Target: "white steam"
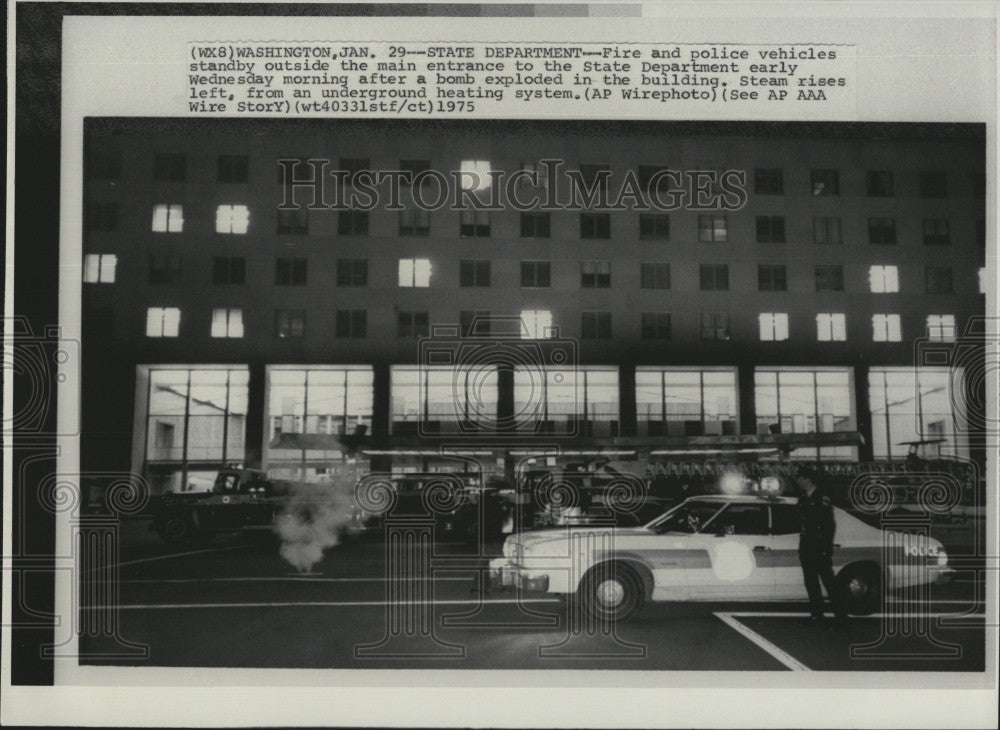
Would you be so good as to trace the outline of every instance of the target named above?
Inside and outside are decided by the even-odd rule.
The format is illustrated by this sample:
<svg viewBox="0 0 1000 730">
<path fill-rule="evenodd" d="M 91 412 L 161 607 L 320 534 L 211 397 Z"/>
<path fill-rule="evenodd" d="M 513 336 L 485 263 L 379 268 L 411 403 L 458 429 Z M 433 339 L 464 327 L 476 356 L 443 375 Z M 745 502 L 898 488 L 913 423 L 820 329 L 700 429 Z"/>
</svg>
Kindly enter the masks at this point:
<svg viewBox="0 0 1000 730">
<path fill-rule="evenodd" d="M 280 555 L 299 572 L 309 572 L 322 558 L 326 550 L 339 544 L 344 534 L 350 530 L 353 505 L 352 490 L 350 486 L 336 483 L 324 484 L 309 484 L 297 483 L 290 486 L 290 495 L 281 513 L 276 516 L 274 523 L 275 534 L 281 539 Z"/>
</svg>

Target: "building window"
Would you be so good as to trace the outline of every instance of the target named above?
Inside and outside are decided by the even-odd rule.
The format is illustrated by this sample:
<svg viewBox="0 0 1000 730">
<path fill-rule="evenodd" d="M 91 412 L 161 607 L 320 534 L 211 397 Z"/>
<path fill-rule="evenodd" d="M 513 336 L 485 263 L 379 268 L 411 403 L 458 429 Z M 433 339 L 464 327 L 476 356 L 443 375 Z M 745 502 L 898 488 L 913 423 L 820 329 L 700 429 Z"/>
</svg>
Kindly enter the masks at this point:
<svg viewBox="0 0 1000 730">
<path fill-rule="evenodd" d="M 352 185 L 356 175 L 362 171 L 371 171 L 370 158 L 346 158 L 340 157 L 338 163 L 338 170 L 343 171 L 348 173 L 345 179 L 345 184 Z"/>
<path fill-rule="evenodd" d="M 787 313 L 759 313 L 759 336 L 761 341 L 786 341 L 789 337 L 789 326 Z"/>
<path fill-rule="evenodd" d="M 946 171 L 936 170 L 928 171 L 924 170 L 919 172 L 919 182 L 920 196 L 924 198 L 944 198 L 948 196 L 947 179 Z"/>
<path fill-rule="evenodd" d="M 668 214 L 662 213 L 648 213 L 639 215 L 639 231 L 640 239 L 645 240 L 670 240 L 670 218 Z"/>
<path fill-rule="evenodd" d="M 925 245 L 951 245 L 949 221 L 945 218 L 923 218 L 923 239 Z"/>
<path fill-rule="evenodd" d="M 551 312 L 547 310 L 522 310 L 521 315 L 522 331 L 521 329 L 522 339 L 548 339 L 556 336 L 556 332 L 554 326 Z"/>
<path fill-rule="evenodd" d="M 489 310 L 462 310 L 460 313 L 460 333 L 462 337 L 488 337 L 491 333 L 491 319 Z"/>
<path fill-rule="evenodd" d="M 580 177 L 581 181 L 586 188 L 595 190 L 600 194 L 606 194 L 608 187 L 608 181 L 610 177 L 610 166 L 606 164 L 591 164 L 580 164 L 579 169 Z"/>
<path fill-rule="evenodd" d="M 186 178 L 186 158 L 184 154 L 180 153 L 154 153 L 153 170 L 153 180 L 159 182 L 184 182 Z"/>
<path fill-rule="evenodd" d="M 580 218 L 580 237 L 583 239 L 606 239 L 610 238 L 610 214 L 604 213 L 581 213 Z"/>
<path fill-rule="evenodd" d="M 147 308 L 146 337 L 178 337 L 181 312 L 179 308 L 152 308 Z"/>
<path fill-rule="evenodd" d="M 699 241 L 704 242 L 724 242 L 728 241 L 727 216 L 702 215 L 698 215 Z"/>
<path fill-rule="evenodd" d="M 870 283 L 870 289 L 872 293 L 897 293 L 899 289 L 898 270 L 896 266 L 888 265 L 876 265 L 870 267 L 869 275 Z"/>
<path fill-rule="evenodd" d="M 873 341 L 878 342 L 897 342 L 901 341 L 901 322 L 899 314 L 874 314 L 872 317 L 873 335 Z"/>
<path fill-rule="evenodd" d="M 276 310 L 275 315 L 275 337 L 283 339 L 304 338 L 305 320 L 305 310 L 299 309 L 292 310 Z"/>
<path fill-rule="evenodd" d="M 838 341 L 846 341 L 846 315 L 842 313 L 820 313 L 816 315 L 817 331 L 817 340 L 821 342 Z"/>
<path fill-rule="evenodd" d="M 275 272 L 275 285 L 280 286 L 303 286 L 307 284 L 307 258 L 292 258 L 280 257 L 276 259 Z"/>
<path fill-rule="evenodd" d="M 877 245 L 888 244 L 886 245 L 896 244 L 896 232 L 895 219 L 890 217 L 873 217 L 868 219 L 869 244 Z"/>
<path fill-rule="evenodd" d="M 815 287 L 816 291 L 844 291 L 844 277 L 842 265 L 817 265 L 815 268 Z"/>
<path fill-rule="evenodd" d="M 880 170 L 868 170 L 866 173 L 866 182 L 867 196 L 872 197 L 892 197 L 894 194 L 894 184 L 892 171 Z"/>
<path fill-rule="evenodd" d="M 521 263 L 521 287 L 542 288 L 549 287 L 551 278 L 550 274 L 551 266 L 550 261 L 524 260 Z"/>
<path fill-rule="evenodd" d="M 585 261 L 581 263 L 581 288 L 610 288 L 611 284 L 611 261 Z"/>
<path fill-rule="evenodd" d="M 87 202 L 86 209 L 86 227 L 88 231 L 105 232 L 117 231 L 119 225 L 120 211 L 119 204 L 115 202 L 92 202 Z"/>
<path fill-rule="evenodd" d="M 243 318 L 241 309 L 229 309 L 222 308 L 218 309 L 214 309 L 211 328 L 211 336 L 214 338 L 242 338 L 244 334 Z"/>
<path fill-rule="evenodd" d="M 459 283 L 461 287 L 489 287 L 491 284 L 491 262 L 488 260 L 460 260 L 460 281 Z"/>
<path fill-rule="evenodd" d="M 214 257 L 213 262 L 213 270 L 212 283 L 216 285 L 241 285 L 245 284 L 245 275 L 246 265 L 244 257 Z"/>
<path fill-rule="evenodd" d="M 84 283 L 114 283 L 116 275 L 117 257 L 115 254 L 87 254 L 84 256 L 83 277 Z"/>
<path fill-rule="evenodd" d="M 813 196 L 840 196 L 839 179 L 839 171 L 835 169 L 813 169 L 811 172 L 811 188 Z"/>
<path fill-rule="evenodd" d="M 183 231 L 183 206 L 179 204 L 158 204 L 153 207 L 152 226 L 152 232 L 165 232 L 174 233 Z"/>
<path fill-rule="evenodd" d="M 246 205 L 218 205 L 216 215 L 216 232 L 222 234 L 246 234 L 248 229 L 249 221 L 249 211 Z"/>
<path fill-rule="evenodd" d="M 219 183 L 244 183 L 248 182 L 248 157 L 244 155 L 219 155 L 217 169 L 218 174 L 217 179 Z"/>
<path fill-rule="evenodd" d="M 956 332 L 954 315 L 946 314 L 933 314 L 927 316 L 926 325 L 928 339 L 932 341 L 951 342 L 955 340 Z"/>
<path fill-rule="evenodd" d="M 640 284 L 642 289 L 669 289 L 671 285 L 670 270 L 670 263 L 640 263 Z"/>
<path fill-rule="evenodd" d="M 545 211 L 536 211 L 532 212 L 524 212 L 520 213 L 521 230 L 520 234 L 522 238 L 549 238 L 551 229 L 550 213 Z"/>
<path fill-rule="evenodd" d="M 490 176 L 491 164 L 489 160 L 462 160 L 460 164 L 461 182 L 461 187 L 464 189 L 479 192 L 489 189 L 492 185 L 492 177 Z"/>
<path fill-rule="evenodd" d="M 717 341 L 730 341 L 730 333 L 728 313 L 710 312 L 703 312 L 701 316 L 701 326 L 700 331 L 702 340 Z"/>
<path fill-rule="evenodd" d="M 480 429 L 493 430 L 497 425 L 499 390 L 497 368 L 488 366 L 475 368 L 397 365 L 390 369 L 391 433 L 398 435 L 405 435 L 467 432 Z"/>
<path fill-rule="evenodd" d="M 671 322 L 671 314 L 663 312 L 643 312 L 641 315 L 641 335 L 642 339 L 657 339 L 668 340 L 672 337 Z"/>
<path fill-rule="evenodd" d="M 611 312 L 585 312 L 581 313 L 581 337 L 585 339 L 608 339 L 612 337 L 611 326 Z"/>
<path fill-rule="evenodd" d="M 961 394 L 964 387 L 964 374 L 962 368 L 910 367 L 903 368 L 871 367 L 869 374 L 869 400 L 872 418 L 872 446 L 875 459 L 895 459 L 907 456 L 908 446 L 906 442 L 929 439 L 944 439 L 941 443 L 927 445 L 933 452 L 921 454 L 924 458 L 937 458 L 944 455 L 968 458 L 968 443 L 963 429 L 958 428 L 956 424 L 968 424 L 967 416 L 962 407 L 967 401 Z"/>
<path fill-rule="evenodd" d="M 366 338 L 367 311 L 362 309 L 355 309 L 353 310 L 337 310 L 335 321 L 335 336 L 338 338 Z"/>
<path fill-rule="evenodd" d="M 952 269 L 947 266 L 927 266 L 925 270 L 926 293 L 943 294 L 949 294 L 953 293 Z"/>
<path fill-rule="evenodd" d="M 460 235 L 463 237 L 489 237 L 491 234 L 491 226 L 490 211 L 470 208 L 461 211 L 460 226 Z"/>
<path fill-rule="evenodd" d="M 429 333 L 429 316 L 427 311 L 399 311 L 397 319 L 397 337 L 404 338 L 428 337 Z"/>
<path fill-rule="evenodd" d="M 783 170 L 779 168 L 756 168 L 754 172 L 754 186 L 755 194 L 760 195 L 783 195 Z"/>
<path fill-rule="evenodd" d="M 369 215 L 367 211 L 357 210 L 343 210 L 338 212 L 338 235 L 367 235 L 369 230 Z"/>
<path fill-rule="evenodd" d="M 121 179 L 121 156 L 118 152 L 102 151 L 92 151 L 86 155 L 86 174 L 88 180 L 99 181 L 115 181 Z"/>
<path fill-rule="evenodd" d="M 180 282 L 181 274 L 181 257 L 178 255 L 162 254 L 150 254 L 149 261 L 148 283 L 151 285 L 175 285 Z"/>
<path fill-rule="evenodd" d="M 822 216 L 813 218 L 813 239 L 815 244 L 824 245 L 838 245 L 842 244 L 841 220 L 839 217 Z"/>
<path fill-rule="evenodd" d="M 614 437 L 619 435 L 619 388 L 617 367 L 577 366 L 560 369 L 550 367 L 541 369 L 536 368 L 514 369 L 514 408 L 519 429 L 541 433 L 571 434 L 595 437 Z"/>
<path fill-rule="evenodd" d="M 785 243 L 785 221 L 783 216 L 756 216 L 756 239 L 758 243 Z"/>
<path fill-rule="evenodd" d="M 720 435 L 734 435 L 738 433 L 737 407 L 738 403 L 736 373 L 732 370 L 691 370 L 649 367 L 637 367 L 635 372 L 636 394 L 636 412 L 640 437 Z"/>
<path fill-rule="evenodd" d="M 413 207 L 400 211 L 399 226 L 399 234 L 407 236 L 425 236 L 429 235 L 430 229 L 429 217 L 430 213 L 425 209 Z"/>
<path fill-rule="evenodd" d="M 853 431 L 857 429 L 850 369 L 844 368 L 814 370 L 791 368 L 759 368 L 754 373 L 757 432 L 761 434 L 828 433 Z M 855 446 L 795 450 L 795 458 L 817 459 L 856 459 Z"/>
<path fill-rule="evenodd" d="M 299 207 L 294 209 L 277 209 L 276 233 L 282 235 L 303 235 L 308 234 L 309 228 L 309 212 L 307 208 L 303 207 Z"/>
<path fill-rule="evenodd" d="M 398 266 L 398 286 L 408 288 L 412 287 L 419 288 L 425 288 L 430 286 L 431 271 L 432 269 L 430 259 L 421 258 L 419 259 L 399 259 Z"/>
<path fill-rule="evenodd" d="M 758 287 L 760 291 L 787 291 L 787 277 L 785 265 L 762 264 L 758 266 Z"/>
<path fill-rule="evenodd" d="M 337 286 L 356 286 L 360 287 L 367 286 L 368 270 L 368 263 L 367 259 L 343 259 L 337 259 Z"/>
<path fill-rule="evenodd" d="M 974 199 L 981 199 L 985 198 L 986 184 L 986 177 L 984 172 L 974 172 L 971 176 L 972 192 Z"/>
<path fill-rule="evenodd" d="M 728 290 L 729 286 L 728 271 L 728 265 L 724 264 L 702 264 L 700 267 L 700 286 L 701 290 Z"/>
<path fill-rule="evenodd" d="M 410 182 L 417 176 L 431 170 L 431 164 L 429 160 L 418 160 L 410 159 L 410 160 L 400 160 L 400 170 L 405 173 L 410 173 Z"/>
</svg>

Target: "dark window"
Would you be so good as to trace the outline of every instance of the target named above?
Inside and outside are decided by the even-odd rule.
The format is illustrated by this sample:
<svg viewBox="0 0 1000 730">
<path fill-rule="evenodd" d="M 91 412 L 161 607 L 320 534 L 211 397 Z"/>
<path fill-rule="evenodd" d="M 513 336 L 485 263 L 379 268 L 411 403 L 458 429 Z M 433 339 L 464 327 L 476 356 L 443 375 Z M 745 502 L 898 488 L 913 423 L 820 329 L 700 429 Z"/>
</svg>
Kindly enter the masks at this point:
<svg viewBox="0 0 1000 730">
<path fill-rule="evenodd" d="M 815 268 L 815 285 L 816 291 L 844 291 L 843 265 L 817 265 Z"/>
<path fill-rule="evenodd" d="M 814 217 L 813 222 L 814 244 L 828 244 L 837 245 L 842 244 L 841 221 L 840 217 L 830 217 Z"/>
<path fill-rule="evenodd" d="M 368 270 L 368 263 L 367 259 L 346 259 L 342 258 L 337 260 L 337 286 L 367 286 Z"/>
<path fill-rule="evenodd" d="M 948 196 L 947 177 L 945 171 L 936 170 L 928 171 L 924 170 L 919 172 L 919 182 L 920 196 L 924 198 L 944 198 Z"/>
<path fill-rule="evenodd" d="M 425 337 L 429 335 L 429 317 L 427 311 L 400 311 L 398 314 L 397 336 L 402 338 Z"/>
<path fill-rule="evenodd" d="M 551 229 L 550 218 L 550 213 L 543 211 L 537 211 L 535 212 L 523 212 L 520 214 L 521 218 L 521 237 L 526 238 L 549 238 Z"/>
<path fill-rule="evenodd" d="M 581 337 L 589 339 L 606 339 L 611 338 L 611 312 L 583 312 L 581 316 Z"/>
<path fill-rule="evenodd" d="M 472 209 L 472 208 L 461 211 L 460 232 L 461 237 L 489 237 L 491 234 L 491 224 L 489 211 Z"/>
<path fill-rule="evenodd" d="M 953 290 L 952 269 L 947 266 L 927 266 L 925 270 L 926 289 L 927 293 L 952 294 Z"/>
<path fill-rule="evenodd" d="M 338 235 L 368 235 L 369 215 L 367 211 L 353 210 L 341 210 L 338 216 Z"/>
<path fill-rule="evenodd" d="M 670 263 L 640 263 L 640 270 L 641 288 L 648 289 L 669 289 L 671 285 L 670 276 Z"/>
<path fill-rule="evenodd" d="M 700 286 L 701 290 L 728 290 L 729 286 L 728 275 L 728 265 L 724 264 L 718 264 L 706 265 L 704 264 L 700 266 Z"/>
<path fill-rule="evenodd" d="M 86 210 L 86 230 L 93 231 L 110 232 L 118 229 L 120 214 L 119 204 L 116 202 L 92 202 L 87 203 Z"/>
<path fill-rule="evenodd" d="M 154 181 L 165 182 L 181 182 L 185 181 L 186 175 L 186 159 L 184 154 L 180 153 L 154 153 L 153 172 L 153 177 Z"/>
<path fill-rule="evenodd" d="M 728 341 L 730 339 L 729 318 L 727 313 L 709 312 L 703 312 L 701 319 L 701 339 L 708 340 Z"/>
<path fill-rule="evenodd" d="M 982 199 L 985 197 L 986 185 L 986 177 L 984 172 L 976 172 L 971 175 L 973 197 L 977 199 Z"/>
<path fill-rule="evenodd" d="M 884 217 L 868 218 L 869 240 L 869 244 L 896 244 L 896 230 L 894 218 Z"/>
<path fill-rule="evenodd" d="M 459 283 L 461 287 L 489 287 L 491 283 L 491 262 L 488 260 L 460 260 L 460 281 Z"/>
<path fill-rule="evenodd" d="M 637 178 L 640 188 L 643 193 L 649 193 L 653 192 L 650 188 L 654 178 L 658 173 L 670 169 L 666 166 L 646 165 L 639 165 Z M 656 182 L 657 189 L 662 189 L 669 184 L 669 177 L 665 175 L 660 175 Z"/>
<path fill-rule="evenodd" d="M 610 214 L 604 213 L 582 213 L 580 217 L 580 237 L 584 239 L 606 239 L 610 238 Z"/>
<path fill-rule="evenodd" d="M 291 258 L 281 257 L 276 259 L 275 276 L 275 284 L 281 286 L 302 286 L 307 284 L 307 258 Z"/>
<path fill-rule="evenodd" d="M 762 195 L 783 195 L 783 170 L 779 168 L 756 168 L 754 172 L 754 184 L 755 194 Z"/>
<path fill-rule="evenodd" d="M 756 535 L 764 535 L 768 533 L 769 527 L 767 506 L 756 504 L 730 504 L 703 526 L 701 531 L 713 534 Z"/>
<path fill-rule="evenodd" d="M 609 175 L 603 175 L 599 174 L 610 169 L 609 165 L 605 164 L 581 164 L 579 170 L 582 181 L 588 190 L 592 188 L 601 191 L 606 191 L 608 185 Z"/>
<path fill-rule="evenodd" d="M 787 277 L 785 265 L 773 265 L 763 264 L 758 266 L 758 286 L 760 291 L 787 291 Z"/>
<path fill-rule="evenodd" d="M 248 157 L 244 155 L 219 155 L 218 160 L 218 182 L 223 183 L 244 183 L 248 182 Z"/>
<path fill-rule="evenodd" d="M 366 333 L 367 314 L 366 310 L 337 310 L 335 322 L 335 336 L 338 338 L 366 338 Z"/>
<path fill-rule="evenodd" d="M 400 170 L 404 172 L 408 172 L 415 176 L 419 174 L 430 170 L 431 164 L 429 160 L 401 160 L 400 165 Z"/>
<path fill-rule="evenodd" d="M 727 216 L 699 215 L 698 219 L 699 235 L 699 241 L 706 242 L 726 242 L 728 238 Z"/>
<path fill-rule="evenodd" d="M 550 287 L 550 273 L 551 265 L 549 261 L 529 261 L 521 261 L 521 287 Z"/>
<path fill-rule="evenodd" d="M 348 174 L 345 179 L 345 184 L 351 184 L 355 175 L 359 172 L 366 170 L 371 170 L 370 161 L 368 158 L 339 158 L 338 170 L 347 172 Z"/>
<path fill-rule="evenodd" d="M 308 233 L 309 226 L 308 209 L 304 207 L 300 207 L 296 209 L 277 209 L 277 234 L 290 234 L 303 235 Z"/>
<path fill-rule="evenodd" d="M 869 170 L 866 172 L 867 194 L 870 197 L 890 197 L 894 195 L 893 175 L 891 171 L 879 170 Z"/>
<path fill-rule="evenodd" d="M 640 238 L 646 240 L 669 240 L 670 236 L 670 218 L 668 214 L 659 213 L 657 214 L 640 214 L 639 221 L 639 230 Z"/>
<path fill-rule="evenodd" d="M 292 179 L 302 181 L 312 180 L 319 169 L 319 163 L 314 167 L 309 163 L 305 157 L 300 157 L 282 156 L 278 160 L 291 161 L 295 161 L 292 170 Z M 281 164 L 276 164 L 277 176 L 277 182 L 282 184 L 286 183 L 286 166 Z"/>
<path fill-rule="evenodd" d="M 245 284 L 245 257 L 214 257 L 212 283 L 218 285 L 241 285 Z"/>
<path fill-rule="evenodd" d="M 811 171 L 811 185 L 812 195 L 817 196 L 837 196 L 840 194 L 839 183 L 839 171 L 834 169 L 815 169 Z"/>
<path fill-rule="evenodd" d="M 785 243 L 785 221 L 783 216 L 756 216 L 756 240 L 760 243 Z"/>
<path fill-rule="evenodd" d="M 460 322 L 461 336 L 465 337 L 478 336 L 489 336 L 491 333 L 491 323 L 490 312 L 486 310 L 465 310 L 460 312 Z"/>
<path fill-rule="evenodd" d="M 610 288 L 611 284 L 611 261 L 585 261 L 581 263 L 581 288 Z"/>
<path fill-rule="evenodd" d="M 106 181 L 119 180 L 121 177 L 121 155 L 116 152 L 101 152 L 95 151 L 88 154 L 86 159 L 87 171 L 87 178 L 90 180 L 102 180 Z"/>
<path fill-rule="evenodd" d="M 181 269 L 181 257 L 178 255 L 150 255 L 149 260 L 149 267 L 148 282 L 152 285 L 174 285 L 180 283 Z"/>
<path fill-rule="evenodd" d="M 658 312 L 645 312 L 641 314 L 641 335 L 642 339 L 671 339 L 671 317 L 670 313 Z"/>
<path fill-rule="evenodd" d="M 399 235 L 418 236 L 428 236 L 430 231 L 429 211 L 419 208 L 410 208 L 400 211 L 399 228 Z"/>
<path fill-rule="evenodd" d="M 286 339 L 291 338 L 300 338 L 304 337 L 305 320 L 305 310 L 297 309 L 293 310 L 276 310 L 275 315 L 275 337 Z"/>
<path fill-rule="evenodd" d="M 934 218 L 923 218 L 923 237 L 925 245 L 950 245 L 951 241 L 950 236 L 950 228 L 948 219 Z"/>
</svg>

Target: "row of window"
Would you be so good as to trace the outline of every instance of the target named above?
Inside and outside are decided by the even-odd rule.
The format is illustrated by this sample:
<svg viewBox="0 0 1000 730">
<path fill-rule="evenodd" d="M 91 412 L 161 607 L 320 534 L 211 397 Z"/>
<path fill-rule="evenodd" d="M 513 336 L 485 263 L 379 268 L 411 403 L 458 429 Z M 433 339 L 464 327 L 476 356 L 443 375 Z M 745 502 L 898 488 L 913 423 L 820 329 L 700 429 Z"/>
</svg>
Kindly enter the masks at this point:
<svg viewBox="0 0 1000 730">
<path fill-rule="evenodd" d="M 180 333 L 181 309 L 152 307 L 147 310 L 146 337 L 178 337 Z M 212 338 L 244 338 L 244 313 L 238 308 L 218 308 L 213 310 L 210 332 Z M 544 310 L 526 310 L 521 312 L 520 332 L 514 334 L 526 339 L 542 339 L 556 335 L 551 312 Z M 274 338 L 296 339 L 305 337 L 306 315 L 305 309 L 279 309 L 274 312 Z M 367 338 L 367 310 L 361 309 L 336 310 L 334 336 L 338 338 Z M 580 334 L 583 339 L 610 339 L 612 335 L 612 312 L 584 310 L 581 314 Z M 647 340 L 668 340 L 672 338 L 672 317 L 670 312 L 642 312 L 640 316 L 641 338 Z M 815 315 L 817 342 L 847 341 L 846 315 L 842 313 L 819 313 Z M 397 311 L 397 338 L 426 337 L 430 336 L 430 320 L 428 311 Z M 511 335 L 511 332 L 495 331 L 489 311 L 461 311 L 461 331 L 463 336 Z M 784 341 L 789 339 L 789 315 L 785 313 L 759 313 L 759 341 Z M 876 342 L 899 342 L 902 338 L 900 314 L 880 313 L 872 315 L 872 340 Z M 933 314 L 926 317 L 926 336 L 933 341 L 954 341 L 956 333 L 955 316 L 948 314 Z M 705 340 L 729 341 L 730 337 L 728 313 L 702 313 L 701 338 Z"/>
<path fill-rule="evenodd" d="M 225 204 L 216 207 L 215 230 L 218 234 L 248 234 L 251 216 L 248 206 Z M 87 204 L 86 225 L 90 231 L 113 232 L 119 228 L 120 206 L 115 202 L 95 201 Z M 184 231 L 184 205 L 163 203 L 153 206 L 151 230 L 157 233 L 179 233 Z M 671 240 L 670 215 L 665 213 L 640 213 L 638 221 L 639 240 Z M 785 216 L 761 215 L 755 218 L 756 243 L 787 243 Z M 730 241 L 728 217 L 724 215 L 698 215 L 698 241 L 723 243 Z M 611 213 L 579 213 L 579 235 L 581 239 L 611 239 Z M 520 237 L 525 238 L 551 238 L 551 214 L 546 211 L 520 212 Z M 277 211 L 276 234 L 304 235 L 309 233 L 309 210 L 304 208 Z M 430 236 L 430 212 L 420 209 L 400 210 L 398 233 L 405 236 Z M 490 211 L 470 210 L 461 211 L 459 234 L 463 237 L 489 237 L 491 233 Z M 898 242 L 895 218 L 881 216 L 867 218 L 868 243 L 874 245 L 894 245 Z M 830 216 L 813 217 L 813 243 L 838 245 L 843 243 L 841 218 Z M 922 239 L 925 245 L 949 246 L 953 240 L 949 218 L 922 218 Z M 338 235 L 369 235 L 369 213 L 361 210 L 338 210 Z M 976 237 L 979 245 L 985 245 L 985 220 L 976 220 Z"/>
<path fill-rule="evenodd" d="M 430 258 L 407 258 L 398 260 L 397 283 L 402 288 L 425 288 L 431 286 L 433 268 Z M 148 283 L 154 285 L 172 285 L 180 283 L 182 270 L 180 254 L 149 255 Z M 280 286 L 305 286 L 308 282 L 308 259 L 303 257 L 276 257 L 274 269 L 274 284 Z M 87 254 L 84 258 L 83 280 L 87 283 L 115 283 L 118 256 L 112 254 Z M 246 280 L 246 257 L 213 257 L 212 283 L 218 285 L 244 285 Z M 608 260 L 580 261 L 580 287 L 586 289 L 611 288 L 612 261 Z M 492 282 L 491 260 L 463 260 L 459 262 L 459 287 L 490 287 Z M 520 265 L 520 285 L 526 288 L 547 288 L 551 286 L 552 264 L 545 260 L 521 260 Z M 368 259 L 337 259 L 336 278 L 337 286 L 368 286 Z M 648 262 L 639 264 L 641 289 L 671 289 L 671 263 Z M 873 293 L 897 293 L 900 289 L 898 267 L 894 265 L 874 265 L 869 268 L 869 290 Z M 758 291 L 788 291 L 788 268 L 783 264 L 757 264 Z M 729 264 L 700 264 L 699 269 L 700 290 L 711 291 L 730 290 Z M 814 266 L 815 291 L 845 291 L 844 267 L 838 263 Z M 952 270 L 950 266 L 925 266 L 925 292 L 947 294 L 955 292 Z M 984 291 L 985 267 L 980 269 L 980 293 Z"/>
<path fill-rule="evenodd" d="M 186 155 L 182 153 L 153 153 L 152 180 L 159 182 L 185 182 L 188 176 Z M 249 183 L 249 157 L 245 155 L 222 154 L 217 156 L 216 181 L 222 183 Z M 95 180 L 121 180 L 122 167 L 120 155 L 113 152 L 91 153 L 88 159 L 88 178 Z M 754 168 L 752 174 L 753 192 L 757 195 L 784 195 L 786 190 L 783 168 Z M 841 182 L 839 169 L 813 168 L 810 172 L 808 192 L 815 196 L 841 196 Z M 918 194 L 924 198 L 944 198 L 949 196 L 949 176 L 945 170 L 919 170 L 918 175 Z M 897 195 L 894 171 L 890 170 L 865 170 L 864 194 L 869 197 L 893 197 Z M 581 181 L 588 186 L 597 185 L 606 188 L 610 165 L 585 163 L 577 166 Z M 488 185 L 490 172 L 497 169 L 488 160 L 462 160 L 460 171 L 475 173 Z M 648 190 L 657 174 L 670 168 L 665 165 L 639 165 L 635 171 L 636 178 L 643 189 Z M 372 170 L 370 158 L 340 158 L 337 169 L 353 174 L 362 170 Z M 431 160 L 400 160 L 399 170 L 415 175 L 431 170 Z M 985 198 L 985 173 L 977 172 L 970 175 L 973 196 L 977 198 Z M 296 180 L 311 180 L 316 170 L 301 157 L 294 170 Z M 537 162 L 524 162 L 517 169 L 541 175 L 539 180 L 544 183 L 544 167 Z M 284 166 L 275 164 L 278 183 L 286 183 Z"/>
</svg>

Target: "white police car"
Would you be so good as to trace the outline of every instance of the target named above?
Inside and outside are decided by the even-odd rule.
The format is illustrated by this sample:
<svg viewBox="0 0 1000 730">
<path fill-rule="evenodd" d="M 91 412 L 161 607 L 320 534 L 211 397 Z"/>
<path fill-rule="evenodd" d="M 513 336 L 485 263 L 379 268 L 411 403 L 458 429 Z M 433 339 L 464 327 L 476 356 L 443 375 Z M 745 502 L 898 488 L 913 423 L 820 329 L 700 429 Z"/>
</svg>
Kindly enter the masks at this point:
<svg viewBox="0 0 1000 730">
<path fill-rule="evenodd" d="M 537 530 L 513 535 L 504 543 L 503 556 L 490 562 L 491 578 L 495 583 L 557 594 L 575 594 L 595 618 L 624 620 L 632 616 L 646 600 L 661 601 L 807 600 L 798 553 L 800 521 L 796 499 L 790 497 L 722 494 L 692 497 L 643 526 L 629 529 L 594 525 Z M 882 531 L 835 507 L 836 529 L 833 566 L 852 613 L 870 613 L 879 606 L 883 591 L 948 580 L 953 576 L 942 544 L 929 536 Z"/>
</svg>

